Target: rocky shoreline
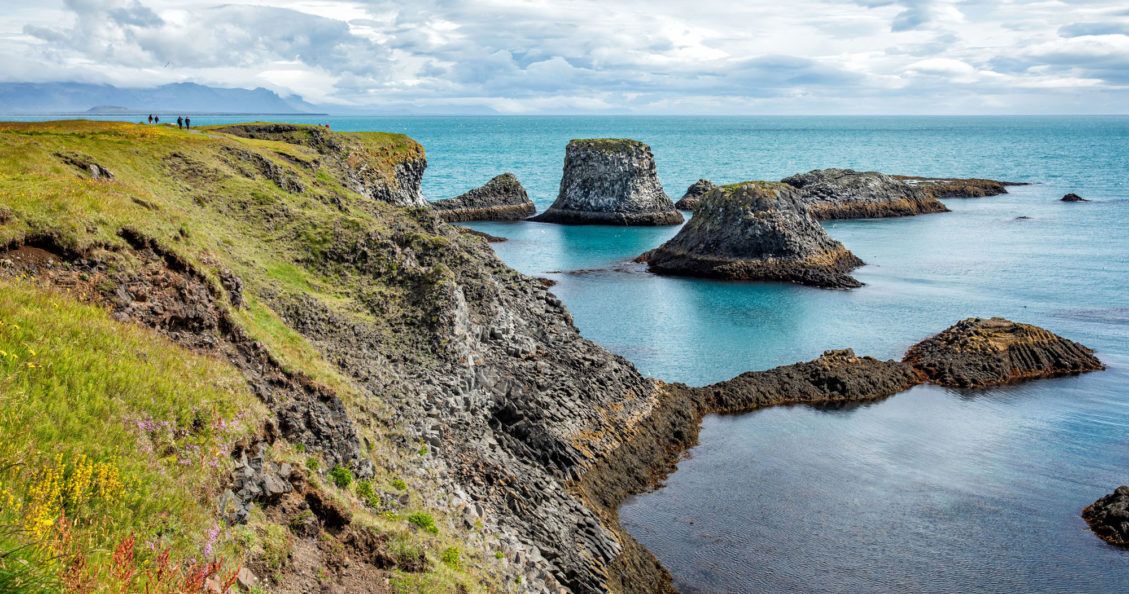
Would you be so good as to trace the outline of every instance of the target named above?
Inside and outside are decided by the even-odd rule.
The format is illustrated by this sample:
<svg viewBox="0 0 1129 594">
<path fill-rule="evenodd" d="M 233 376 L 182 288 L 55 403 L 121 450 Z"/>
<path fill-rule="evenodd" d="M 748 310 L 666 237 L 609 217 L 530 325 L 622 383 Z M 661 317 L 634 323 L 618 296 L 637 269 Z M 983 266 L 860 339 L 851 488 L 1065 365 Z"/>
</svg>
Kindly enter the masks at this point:
<svg viewBox="0 0 1129 594">
<path fill-rule="evenodd" d="M 922 190 L 934 198 L 977 198 L 1008 194 L 1007 186 L 1013 186 L 1028 185 L 1023 182 L 1012 182 L 978 178 L 935 178 L 915 176 L 894 175 L 895 179 L 902 181 Z"/>
<path fill-rule="evenodd" d="M 891 176 L 876 172 L 860 172 L 849 169 L 830 168 L 794 175 L 781 181 L 799 190 L 801 200 L 807 206 L 814 217 L 820 220 L 896 217 L 945 212 L 950 211 L 937 198 L 917 187 Z"/>
</svg>

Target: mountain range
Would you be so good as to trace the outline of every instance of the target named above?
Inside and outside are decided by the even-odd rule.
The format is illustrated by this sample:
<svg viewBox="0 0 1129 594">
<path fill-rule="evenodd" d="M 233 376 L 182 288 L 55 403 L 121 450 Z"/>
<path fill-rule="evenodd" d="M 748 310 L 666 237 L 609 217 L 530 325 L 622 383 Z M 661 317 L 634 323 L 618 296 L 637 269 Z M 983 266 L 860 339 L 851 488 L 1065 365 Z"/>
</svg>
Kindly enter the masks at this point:
<svg viewBox="0 0 1129 594">
<path fill-rule="evenodd" d="M 123 88 L 110 85 L 67 82 L 44 83 L 0 83 L 0 114 L 10 114 L 147 113 L 182 113 L 283 114 L 312 113 L 325 111 L 295 95 L 283 97 L 273 91 L 263 88 L 248 89 L 211 87 L 194 83 L 173 83 L 150 88 Z"/>
</svg>

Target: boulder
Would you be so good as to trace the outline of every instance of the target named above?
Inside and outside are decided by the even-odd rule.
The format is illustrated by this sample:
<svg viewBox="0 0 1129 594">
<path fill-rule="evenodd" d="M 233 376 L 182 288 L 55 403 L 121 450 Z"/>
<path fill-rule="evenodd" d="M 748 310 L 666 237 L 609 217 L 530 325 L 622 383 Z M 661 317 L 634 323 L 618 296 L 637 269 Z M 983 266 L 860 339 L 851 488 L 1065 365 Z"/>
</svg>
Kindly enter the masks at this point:
<svg viewBox="0 0 1129 594">
<path fill-rule="evenodd" d="M 506 221 L 521 220 L 533 215 L 536 209 L 522 185 L 513 173 L 505 173 L 495 177 L 482 186 L 471 190 L 457 197 L 438 201 L 432 204 L 441 218 L 449 222 L 484 221 Z"/>
<path fill-rule="evenodd" d="M 700 199 L 711 190 L 718 187 L 710 181 L 704 179 L 700 179 L 689 187 L 679 201 L 675 203 L 675 207 L 680 210 L 689 211 L 693 211 L 700 202 Z"/>
<path fill-rule="evenodd" d="M 947 207 L 930 194 L 902 180 L 877 172 L 860 172 L 849 169 L 819 169 L 785 178 L 783 182 L 798 189 L 801 201 L 808 206 L 813 216 L 818 220 L 868 218 L 907 216 L 948 211 Z"/>
<path fill-rule="evenodd" d="M 802 203 L 796 190 L 787 184 L 768 182 L 746 182 L 716 188 L 706 195 L 690 220 L 676 236 L 658 248 L 639 257 L 654 273 L 698 276 L 737 280 L 765 280 L 789 282 L 828 288 L 850 288 L 862 286 L 848 272 L 864 263 L 827 234 Z"/>
<path fill-rule="evenodd" d="M 1082 516 L 1094 533 L 1103 540 L 1111 544 L 1124 547 L 1129 547 L 1129 486 L 1120 486 L 1112 493 L 1102 497 L 1083 510 Z"/>
<path fill-rule="evenodd" d="M 1010 182 L 978 178 L 934 178 L 914 176 L 899 176 L 892 177 L 920 189 L 933 198 L 976 198 L 994 196 L 1008 193 L 1007 186 L 1026 185 L 1020 182 Z"/>
<path fill-rule="evenodd" d="M 1103 365 L 1094 355 L 1091 349 L 1038 327 L 995 317 L 990 319 L 972 318 L 963 320 L 942 332 L 911 347 L 904 359 L 934 384 L 955 388 L 984 388 L 1033 379 L 1054 377 L 1104 369 Z"/>
<path fill-rule="evenodd" d="M 1061 198 L 1061 201 L 1066 202 L 1087 202 L 1090 201 L 1074 193 L 1068 193 Z"/>
<path fill-rule="evenodd" d="M 663 190 L 657 176 L 654 159 L 650 149 L 646 144 L 630 139 L 588 139 L 570 141 L 567 146 L 562 180 L 558 197 L 548 210 L 533 218 L 537 221 L 570 224 L 642 225 L 671 225 L 683 222 L 683 217 Z"/>
</svg>

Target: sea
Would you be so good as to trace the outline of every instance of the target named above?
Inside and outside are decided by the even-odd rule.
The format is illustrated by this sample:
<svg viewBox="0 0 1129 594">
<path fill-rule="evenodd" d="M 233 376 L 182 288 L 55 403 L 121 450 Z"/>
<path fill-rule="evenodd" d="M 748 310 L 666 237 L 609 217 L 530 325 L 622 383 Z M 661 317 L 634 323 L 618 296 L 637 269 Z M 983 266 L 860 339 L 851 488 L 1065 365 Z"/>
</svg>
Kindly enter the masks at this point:
<svg viewBox="0 0 1129 594">
<path fill-rule="evenodd" d="M 730 282 L 654 276 L 630 260 L 673 236 L 679 228 L 576 227 L 524 222 L 470 224 L 473 228 L 509 239 L 493 246 L 503 261 L 525 273 L 551 279 L 584 336 L 631 360 L 645 375 L 700 386 L 737 375 L 816 357 L 825 350 L 847 348 L 879 358 L 899 358 L 909 346 L 964 318 L 996 316 L 1036 324 L 1093 347 L 1107 371 L 969 393 L 925 385 L 876 403 L 828 408 L 793 406 L 705 419 L 700 440 L 660 489 L 629 500 L 620 511 L 623 525 L 669 568 L 683 592 L 1123 592 L 1129 589 L 1129 554 L 1095 538 L 1080 517 L 1081 509 L 1129 478 L 1129 117 L 259 117 L 255 119 L 329 124 L 338 131 L 378 130 L 407 133 L 425 145 L 429 162 L 422 189 L 429 199 L 450 198 L 507 171 L 516 174 L 540 210 L 552 204 L 559 186 L 565 145 L 571 138 L 628 137 L 650 144 L 665 191 L 676 199 L 699 177 L 719 183 L 776 179 L 817 168 L 842 167 L 910 175 L 988 178 L 1028 183 L 998 197 L 944 200 L 952 212 L 917 217 L 827 222 L 827 231 L 867 263 L 854 274 L 866 286 L 846 292 L 772 283 Z M 196 125 L 249 119 L 199 116 Z M 1067 204 L 1058 200 L 1071 191 L 1090 201 Z"/>
</svg>

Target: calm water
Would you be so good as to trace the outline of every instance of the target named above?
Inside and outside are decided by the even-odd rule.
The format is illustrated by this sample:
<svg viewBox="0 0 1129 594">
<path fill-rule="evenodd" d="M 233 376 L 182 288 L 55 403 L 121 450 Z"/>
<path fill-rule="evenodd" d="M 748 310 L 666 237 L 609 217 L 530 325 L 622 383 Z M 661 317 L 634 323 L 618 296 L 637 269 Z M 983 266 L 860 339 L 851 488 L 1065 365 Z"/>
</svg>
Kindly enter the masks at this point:
<svg viewBox="0 0 1129 594">
<path fill-rule="evenodd" d="M 791 407 L 706 420 L 700 442 L 662 489 L 630 501 L 621 511 L 624 524 L 672 570 L 681 589 L 694 592 L 819 591 L 1123 591 L 1129 588 L 1129 552 L 1115 551 L 1091 535 L 1078 515 L 1083 506 L 1129 479 L 1129 124 L 1129 118 L 315 118 L 341 130 L 405 131 L 425 144 L 430 164 L 423 189 L 430 198 L 450 197 L 507 170 L 517 174 L 541 209 L 555 198 L 566 140 L 576 137 L 629 136 L 651 144 L 664 185 L 675 198 L 699 176 L 719 182 L 778 178 L 815 167 L 844 166 L 906 174 L 972 176 L 1035 182 L 998 198 L 947 201 L 953 213 L 902 219 L 832 223 L 827 229 L 869 264 L 856 274 L 868 286 L 847 293 L 781 285 L 654 277 L 627 262 L 673 235 L 677 228 L 630 229 L 521 223 L 473 225 L 511 240 L 495 246 L 502 258 L 523 272 L 553 278 L 584 335 L 627 357 L 650 376 L 699 385 L 816 356 L 825 349 L 847 347 L 878 357 L 899 357 L 909 345 L 965 317 L 999 315 L 1044 326 L 1096 348 L 1110 371 L 969 395 L 925 386 L 876 404 L 831 410 Z M 1057 202 L 1069 190 L 1095 200 L 1087 205 Z"/>
</svg>

